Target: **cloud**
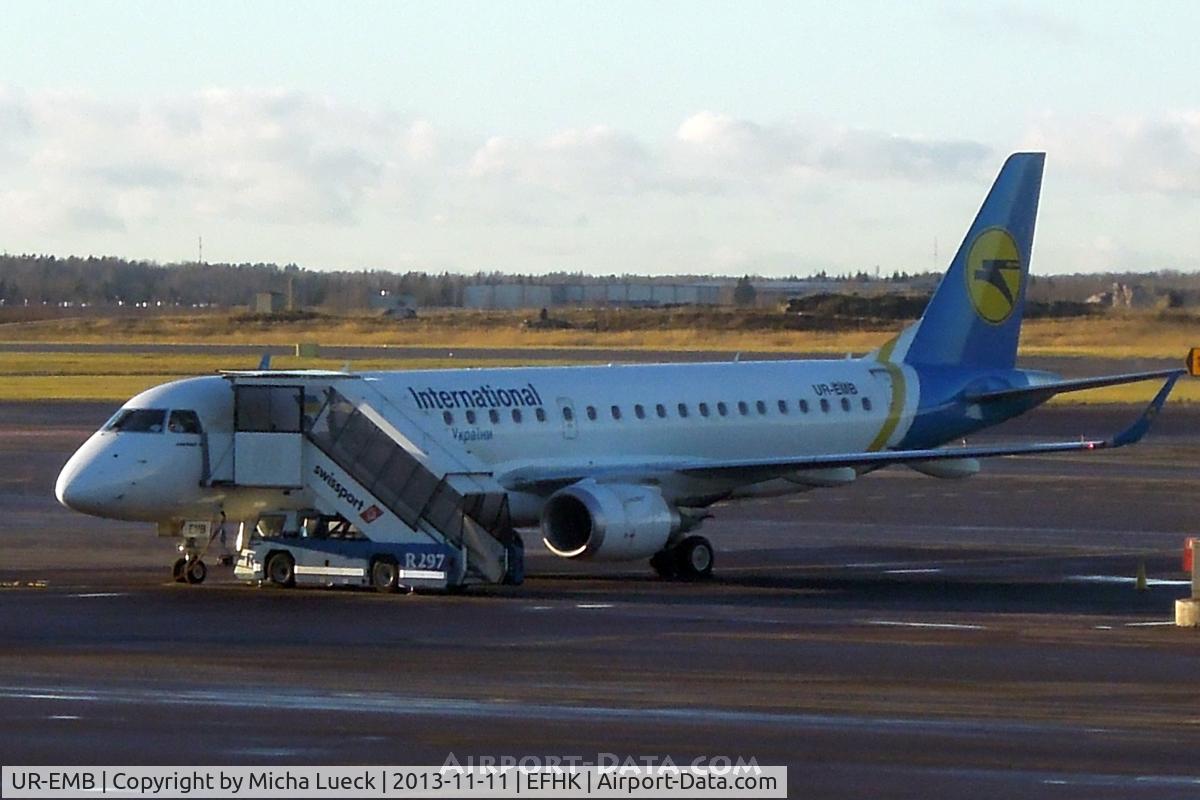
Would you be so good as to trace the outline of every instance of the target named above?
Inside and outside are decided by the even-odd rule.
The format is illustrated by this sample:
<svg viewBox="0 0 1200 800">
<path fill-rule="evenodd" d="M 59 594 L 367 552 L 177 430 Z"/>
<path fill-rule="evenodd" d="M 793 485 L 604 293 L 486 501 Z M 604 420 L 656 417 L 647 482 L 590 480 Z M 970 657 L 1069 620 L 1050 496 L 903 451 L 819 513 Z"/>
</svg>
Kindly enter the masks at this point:
<svg viewBox="0 0 1200 800">
<path fill-rule="evenodd" d="M 939 180 L 976 176 L 982 167 L 989 167 L 994 155 L 993 148 L 981 143 L 967 140 L 932 140 L 860 130 L 840 131 L 821 151 L 820 162 L 827 169 L 846 172 L 861 177 L 872 179 L 887 177 L 915 180 Z"/>
<path fill-rule="evenodd" d="M 529 141 L 500 136 L 490 137 L 472 156 L 467 173 L 473 178 L 489 181 L 512 182 L 565 194 L 579 193 L 630 194 L 643 190 L 652 181 L 656 166 L 650 153 L 635 138 L 606 126 L 594 126 L 586 128 L 568 128 L 539 140 Z"/>
<path fill-rule="evenodd" d="M 587 269 L 602 272 L 806 271 L 812 269 L 907 269 L 928 267 L 929 240 L 959 234 L 1005 152 L 992 144 L 958 138 L 850 127 L 812 116 L 760 122 L 706 109 L 687 116 L 666 136 L 647 139 L 605 124 L 575 125 L 532 137 L 499 130 L 483 136 L 445 130 L 436 121 L 314 94 L 284 91 L 219 89 L 137 102 L 0 85 L 0 234 L 9 249 L 102 252 L 153 258 L 179 259 L 202 232 L 207 252 L 225 258 L 336 265 L 471 269 L 499 266 L 514 270 Z M 1108 119 L 1043 117 L 1030 127 L 1024 143 L 1050 151 L 1049 172 L 1092 191 L 1056 191 L 1043 205 L 1059 218 L 1038 240 L 1064 254 L 1056 269 L 1072 269 L 1098 257 L 1081 232 L 1070 246 L 1045 237 L 1087 231 L 1098 221 L 1124 234 L 1118 254 L 1165 249 L 1200 195 L 1200 110 Z M 1143 209 L 1155 209 L 1153 221 L 1129 199 L 1115 198 L 1102 207 L 1098 195 L 1135 192 Z M 1130 232 L 1134 218 L 1141 220 L 1142 239 Z"/>
<path fill-rule="evenodd" d="M 145 214 L 128 223 L 145 222 L 165 215 L 219 217 L 292 224 L 353 222 L 385 178 L 403 182 L 406 169 L 437 157 L 436 134 L 427 122 L 372 112 L 322 97 L 293 92 L 212 90 L 148 103 L 103 102 L 84 95 L 55 92 L 26 93 L 8 89 L 0 92 L 0 120 L 9 168 L 38 198 L 42 218 L 70 223 L 79 206 L 65 198 L 77 190 L 89 195 L 88 207 L 108 209 L 108 214 Z M 131 202 L 127 194 L 145 196 L 149 191 L 156 202 Z"/>
<path fill-rule="evenodd" d="M 822 176 L 841 176 L 868 180 L 901 179 L 919 181 L 973 176 L 993 152 L 984 144 L 966 140 L 933 140 L 869 130 L 834 127 L 812 121 L 805 123 L 796 122 L 766 126 L 707 111 L 688 117 L 677 130 L 676 140 L 685 169 L 710 178 L 742 179 L 766 176 L 807 181 Z"/>
<path fill-rule="evenodd" d="M 1200 110 L 1165 112 L 1155 116 L 1095 117 L 1085 118 L 1045 117 L 1031 128 L 1025 137 L 1031 146 L 1045 149 L 1053 154 L 1052 169 L 1061 170 L 1076 180 L 1081 180 L 1102 191 L 1137 192 L 1191 200 L 1200 200 Z"/>
<path fill-rule="evenodd" d="M 605 124 L 565 128 L 542 137 L 524 138 L 498 133 L 479 142 L 439 131 L 431 121 L 345 103 L 331 97 L 291 91 L 214 89 L 139 103 L 103 100 L 85 94 L 49 91 L 28 92 L 0 85 L 0 155 L 10 179 L 0 190 L 38 207 L 30 216 L 46 227 L 79 225 L 82 209 L 104 210 L 90 215 L 110 229 L 185 220 L 197 228 L 207 220 L 286 225 L 354 225 L 370 215 L 387 214 L 465 222 L 472 218 L 576 226 L 580 218 L 592 219 L 593 204 L 648 195 L 756 193 L 780 188 L 816 191 L 823 175 L 920 180 L 958 174 L 977 165 L 988 149 L 969 142 L 933 141 L 860 130 L 839 129 L 814 121 L 762 124 L 705 110 L 683 120 L 670 140 L 649 143 Z"/>
</svg>

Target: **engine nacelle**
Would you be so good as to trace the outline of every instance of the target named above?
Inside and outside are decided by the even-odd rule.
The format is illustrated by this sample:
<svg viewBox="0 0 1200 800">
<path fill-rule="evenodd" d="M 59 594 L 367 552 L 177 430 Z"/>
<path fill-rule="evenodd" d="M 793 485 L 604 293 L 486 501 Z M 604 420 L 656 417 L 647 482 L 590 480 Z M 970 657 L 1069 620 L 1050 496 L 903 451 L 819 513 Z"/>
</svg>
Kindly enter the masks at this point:
<svg viewBox="0 0 1200 800">
<path fill-rule="evenodd" d="M 541 527 L 545 544 L 556 555 L 566 558 L 591 558 L 599 560 L 630 560 L 648 557 L 662 550 L 671 535 L 682 528 L 679 511 L 666 501 L 658 490 L 649 486 L 621 484 L 599 484 L 589 478 L 560 490 L 546 501 L 541 514 Z"/>
</svg>

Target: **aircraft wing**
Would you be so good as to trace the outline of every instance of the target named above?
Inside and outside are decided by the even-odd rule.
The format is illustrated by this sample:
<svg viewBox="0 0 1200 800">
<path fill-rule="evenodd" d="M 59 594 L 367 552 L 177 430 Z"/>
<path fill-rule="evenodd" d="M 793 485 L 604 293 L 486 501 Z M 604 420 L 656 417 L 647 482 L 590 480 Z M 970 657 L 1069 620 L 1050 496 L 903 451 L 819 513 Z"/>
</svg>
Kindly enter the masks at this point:
<svg viewBox="0 0 1200 800">
<path fill-rule="evenodd" d="M 586 478 L 620 478 L 675 473 L 698 477 L 735 478 L 756 482 L 805 470 L 841 467 L 872 467 L 963 459 L 1111 449 L 1135 443 L 1145 435 L 1183 372 L 1175 369 L 1166 375 L 1166 380 L 1156 396 L 1130 426 L 1109 438 L 1036 443 L 1020 443 L 905 450 L 891 450 L 732 460 L 689 459 L 683 458 L 652 461 L 570 466 L 566 465 L 520 468 L 497 476 L 497 480 L 509 490 L 545 490 L 567 485 Z"/>
<path fill-rule="evenodd" d="M 969 402 L 981 403 L 1022 397 L 1033 398 L 1040 402 L 1057 394 L 1165 378 L 1182 375 L 1187 371 L 1180 369 L 1169 369 L 1058 381 L 1022 387 L 1009 388 L 998 390 L 969 393 L 963 398 Z"/>
</svg>

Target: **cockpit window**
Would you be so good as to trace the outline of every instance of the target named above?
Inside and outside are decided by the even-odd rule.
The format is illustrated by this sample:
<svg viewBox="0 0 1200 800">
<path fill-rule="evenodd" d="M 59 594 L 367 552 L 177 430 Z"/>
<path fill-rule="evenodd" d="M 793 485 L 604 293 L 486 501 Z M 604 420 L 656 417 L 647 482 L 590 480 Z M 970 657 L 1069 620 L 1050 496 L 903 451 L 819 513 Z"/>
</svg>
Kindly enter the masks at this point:
<svg viewBox="0 0 1200 800">
<path fill-rule="evenodd" d="M 154 433 L 162 433 L 166 413 L 165 409 L 121 409 L 104 428 L 108 431 Z"/>
<path fill-rule="evenodd" d="M 194 434 L 199 435 L 202 431 L 200 422 L 196 412 L 189 410 L 172 410 L 169 416 L 168 425 L 168 429 L 171 433 L 188 434 Z"/>
</svg>

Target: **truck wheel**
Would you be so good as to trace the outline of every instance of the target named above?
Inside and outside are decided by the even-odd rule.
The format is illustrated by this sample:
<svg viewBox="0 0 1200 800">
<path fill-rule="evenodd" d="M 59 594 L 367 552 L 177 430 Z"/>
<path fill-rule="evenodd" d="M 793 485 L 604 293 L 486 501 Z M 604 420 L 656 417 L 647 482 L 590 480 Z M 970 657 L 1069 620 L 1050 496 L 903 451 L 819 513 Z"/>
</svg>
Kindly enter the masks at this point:
<svg viewBox="0 0 1200 800">
<path fill-rule="evenodd" d="M 185 579 L 188 584 L 199 584 L 203 582 L 207 575 L 207 568 L 203 561 L 197 559 L 187 564 L 185 568 Z"/>
<path fill-rule="evenodd" d="M 399 590 L 399 569 L 395 561 L 389 558 L 382 557 L 374 560 L 371 567 L 371 584 L 376 591 L 384 593 L 393 593 Z"/>
<path fill-rule="evenodd" d="M 275 585 L 283 587 L 292 587 L 295 582 L 295 563 L 293 557 L 287 552 L 275 552 L 269 558 L 266 565 L 266 572 L 268 580 Z"/>
</svg>

